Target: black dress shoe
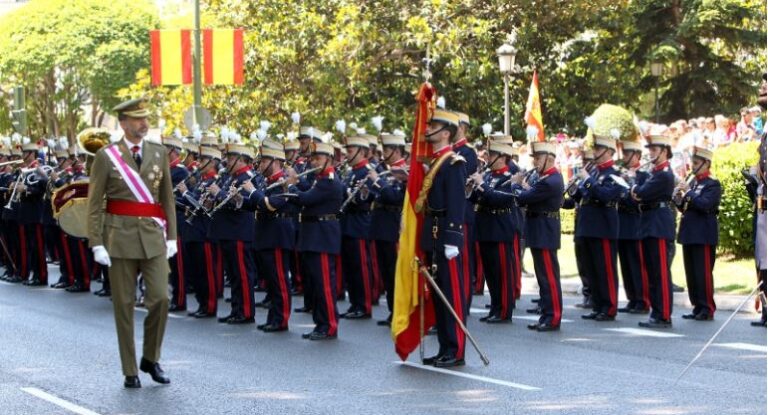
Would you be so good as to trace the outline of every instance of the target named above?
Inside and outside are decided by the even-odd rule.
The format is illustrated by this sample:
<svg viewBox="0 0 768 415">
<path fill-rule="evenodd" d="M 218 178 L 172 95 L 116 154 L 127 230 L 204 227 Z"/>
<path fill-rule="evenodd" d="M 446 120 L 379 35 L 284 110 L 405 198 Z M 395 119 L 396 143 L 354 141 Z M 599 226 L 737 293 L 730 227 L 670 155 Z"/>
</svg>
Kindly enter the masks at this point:
<svg viewBox="0 0 768 415">
<path fill-rule="evenodd" d="M 22 283 L 27 286 L 36 287 L 45 285 L 42 281 L 36 278 L 32 278 L 34 279 L 27 280 Z"/>
<path fill-rule="evenodd" d="M 595 321 L 605 322 L 606 321 L 613 321 L 615 320 L 615 316 L 612 316 L 605 313 L 600 313 L 595 316 Z"/>
<path fill-rule="evenodd" d="M 267 325 L 268 327 L 269 323 L 263 323 L 265 324 L 260 324 L 255 327 L 259 330 L 263 330 Z"/>
<path fill-rule="evenodd" d="M 301 313 L 312 313 L 312 309 L 304 306 L 300 307 L 294 308 L 294 312 Z"/>
<path fill-rule="evenodd" d="M 542 309 L 538 307 L 534 308 L 528 309 L 525 311 L 530 314 L 542 314 Z"/>
<path fill-rule="evenodd" d="M 713 320 L 713 316 L 711 316 L 707 313 L 705 312 L 701 312 L 694 317 L 694 320 L 699 321 L 711 321 Z"/>
<path fill-rule="evenodd" d="M 489 324 L 498 324 L 509 323 L 512 321 L 509 319 L 505 319 L 498 316 L 490 316 L 485 322 Z"/>
<path fill-rule="evenodd" d="M 439 360 L 442 356 L 438 354 L 439 355 L 436 355 L 429 357 L 423 359 L 422 362 L 423 365 L 434 365 L 435 361 Z"/>
<path fill-rule="evenodd" d="M 107 297 L 111 296 L 111 290 L 107 290 L 103 289 L 93 293 L 96 295 L 100 297 Z"/>
<path fill-rule="evenodd" d="M 486 322 L 489 318 L 493 317 L 493 316 L 489 314 L 490 315 L 483 316 L 485 317 L 480 317 L 479 320 L 481 322 Z"/>
<path fill-rule="evenodd" d="M 650 311 L 650 309 L 642 307 L 638 308 L 635 308 L 630 310 L 629 313 L 632 314 L 648 314 Z"/>
<path fill-rule="evenodd" d="M 555 326 L 551 324 L 547 323 L 542 323 L 538 324 L 535 330 L 538 332 L 544 332 L 557 331 L 561 330 L 559 325 Z"/>
<path fill-rule="evenodd" d="M 266 333 L 273 333 L 287 331 L 289 327 L 285 326 L 280 326 L 276 324 L 268 324 L 270 325 L 266 325 L 261 329 Z"/>
<path fill-rule="evenodd" d="M 528 324 L 527 327 L 529 330 L 533 330 L 535 331 L 539 325 L 539 323 L 530 323 L 532 324 Z"/>
<path fill-rule="evenodd" d="M 766 327 L 766 319 L 760 319 L 762 320 L 754 321 L 750 322 L 750 325 L 754 327 Z"/>
<path fill-rule="evenodd" d="M 438 368 L 445 368 L 452 367 L 463 366 L 465 363 L 464 359 L 460 359 L 453 356 L 446 355 L 434 361 L 434 366 Z"/>
<path fill-rule="evenodd" d="M 684 288 L 673 283 L 672 286 L 672 291 L 675 292 L 684 292 L 685 290 Z"/>
<path fill-rule="evenodd" d="M 260 301 L 262 302 L 257 302 L 255 305 L 256 308 L 260 308 L 269 309 L 271 306 L 271 301 Z"/>
<path fill-rule="evenodd" d="M 188 307 L 175 304 L 171 304 L 169 307 L 168 311 L 171 312 L 179 312 L 186 311 Z"/>
<path fill-rule="evenodd" d="M 372 314 L 368 314 L 362 311 L 354 311 L 356 312 L 346 313 L 345 317 L 343 318 L 355 320 L 358 319 L 370 319 Z"/>
<path fill-rule="evenodd" d="M 227 320 L 226 323 L 229 324 L 235 325 L 244 324 L 251 324 L 255 323 L 255 317 L 247 318 L 240 316 L 236 316 L 238 317 L 233 317 Z"/>
<path fill-rule="evenodd" d="M 231 297 L 227 297 L 226 299 L 225 297 L 225 301 L 226 303 L 230 303 L 232 302 L 232 298 Z"/>
<path fill-rule="evenodd" d="M 141 384 L 140 380 L 138 376 L 126 376 L 124 382 L 124 387 L 127 388 L 141 388 Z"/>
<path fill-rule="evenodd" d="M 491 304 L 485 304 L 485 308 L 487 309 L 491 309 Z"/>
<path fill-rule="evenodd" d="M 628 305 L 624 307 L 622 307 L 617 309 L 617 312 L 622 313 L 631 313 L 634 308 L 633 308 Z"/>
<path fill-rule="evenodd" d="M 331 335 L 327 333 L 319 332 L 312 332 L 308 338 L 309 340 L 314 341 L 329 340 L 336 339 L 338 335 Z"/>
<path fill-rule="evenodd" d="M 645 328 L 670 328 L 672 325 L 671 320 L 664 320 L 652 318 L 649 318 L 649 320 L 645 322 L 639 322 L 638 325 Z"/>
<path fill-rule="evenodd" d="M 188 316 L 193 317 L 199 312 L 204 311 L 202 307 L 194 311 L 189 311 L 187 314 Z"/>
<path fill-rule="evenodd" d="M 71 285 L 67 282 L 62 281 L 51 285 L 51 288 L 59 289 L 63 289 L 68 287 Z"/>
<path fill-rule="evenodd" d="M 170 380 L 165 374 L 158 362 L 151 362 L 143 358 L 142 357 L 140 365 L 140 369 L 141 371 L 149 374 L 155 382 L 163 384 L 169 384 Z"/>
<path fill-rule="evenodd" d="M 582 319 L 589 320 L 595 320 L 599 313 L 595 311 L 592 312 L 581 316 Z"/>
<path fill-rule="evenodd" d="M 91 291 L 90 290 L 78 284 L 76 284 L 65 288 L 65 291 L 73 293 L 87 292 Z"/>
<path fill-rule="evenodd" d="M 198 318 L 207 318 L 216 317 L 216 312 L 212 312 L 210 313 L 204 310 L 200 310 L 193 314 L 193 317 Z"/>
<path fill-rule="evenodd" d="M 388 319 L 384 319 L 386 320 L 380 320 L 376 322 L 377 326 L 382 326 L 391 327 L 391 321 Z"/>
<path fill-rule="evenodd" d="M 682 315 L 682 318 L 687 320 L 691 320 L 695 319 L 696 315 L 693 313 L 688 313 L 690 314 L 686 314 Z"/>
<path fill-rule="evenodd" d="M 535 299 L 531 299 L 531 303 L 539 304 L 538 303 L 540 302 L 540 298 L 533 298 Z"/>
<path fill-rule="evenodd" d="M 314 332 L 314 331 L 310 332 L 304 333 L 302 335 L 302 339 L 309 339 Z"/>
<path fill-rule="evenodd" d="M 216 320 L 220 323 L 226 323 L 232 318 L 234 318 L 234 315 L 233 316 L 232 314 L 221 317 L 220 317 Z"/>
<path fill-rule="evenodd" d="M 590 296 L 584 296 L 581 303 L 578 303 L 574 305 L 574 307 L 584 309 L 589 309 L 593 308 L 593 303 Z"/>
<path fill-rule="evenodd" d="M 12 276 L 6 280 L 11 283 L 17 283 L 22 282 L 22 279 L 20 277 L 16 276 Z"/>
</svg>

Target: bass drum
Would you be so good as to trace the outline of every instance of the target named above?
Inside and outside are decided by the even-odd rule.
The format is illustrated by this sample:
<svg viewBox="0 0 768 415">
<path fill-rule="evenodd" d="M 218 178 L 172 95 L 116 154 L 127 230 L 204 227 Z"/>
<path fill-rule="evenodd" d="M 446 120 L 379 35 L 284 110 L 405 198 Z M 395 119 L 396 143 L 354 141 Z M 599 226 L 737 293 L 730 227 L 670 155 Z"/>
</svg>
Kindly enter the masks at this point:
<svg viewBox="0 0 768 415">
<path fill-rule="evenodd" d="M 86 238 L 88 233 L 88 180 L 83 180 L 70 183 L 61 187 L 54 192 L 52 199 L 53 216 L 56 218 L 62 230 L 68 235 L 79 238 Z"/>
</svg>

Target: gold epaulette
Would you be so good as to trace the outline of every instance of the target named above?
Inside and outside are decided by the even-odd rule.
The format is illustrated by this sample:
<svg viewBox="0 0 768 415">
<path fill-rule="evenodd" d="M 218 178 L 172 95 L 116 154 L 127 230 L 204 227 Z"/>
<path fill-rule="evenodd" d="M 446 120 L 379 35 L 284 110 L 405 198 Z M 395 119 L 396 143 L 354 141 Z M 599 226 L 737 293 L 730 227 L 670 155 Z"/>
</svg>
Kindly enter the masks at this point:
<svg viewBox="0 0 768 415">
<path fill-rule="evenodd" d="M 460 155 L 456 153 L 454 153 L 451 158 L 450 164 L 452 165 L 458 162 L 462 162 L 462 163 L 466 162 L 466 159 Z"/>
</svg>

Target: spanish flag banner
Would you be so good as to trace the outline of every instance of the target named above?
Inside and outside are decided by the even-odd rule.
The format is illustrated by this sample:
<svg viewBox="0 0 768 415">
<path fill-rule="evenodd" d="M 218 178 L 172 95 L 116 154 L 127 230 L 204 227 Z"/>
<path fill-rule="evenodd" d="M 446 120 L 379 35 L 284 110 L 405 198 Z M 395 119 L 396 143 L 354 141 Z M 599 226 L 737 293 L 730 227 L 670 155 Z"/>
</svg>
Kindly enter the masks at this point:
<svg viewBox="0 0 768 415">
<path fill-rule="evenodd" d="M 190 30 L 150 30 L 151 56 L 151 71 L 152 85 L 174 85 L 191 84 L 193 79 L 192 71 L 191 46 L 191 41 Z"/>
<path fill-rule="evenodd" d="M 244 59 L 243 50 L 243 29 L 205 29 L 202 32 L 204 74 L 203 81 L 205 85 L 220 84 L 228 85 L 237 84 L 242 84 L 244 80 L 243 73 L 243 63 Z"/>
<path fill-rule="evenodd" d="M 545 141 L 544 129 L 540 101 L 538 75 L 534 69 L 533 77 L 529 92 L 524 119 L 528 127 L 533 126 L 538 129 L 538 141 Z"/>
<path fill-rule="evenodd" d="M 397 354 L 403 361 L 418 346 L 421 340 L 419 294 L 420 290 L 424 291 L 424 330 L 430 328 L 435 322 L 434 309 L 426 289 L 426 282 L 419 272 L 415 260 L 416 256 L 424 260 L 423 252 L 419 248 L 419 243 L 423 220 L 423 214 L 417 213 L 414 207 L 424 180 L 425 174 L 422 162 L 431 155 L 431 144 L 427 143 L 424 136 L 428 122 L 435 107 L 436 91 L 430 84 L 425 82 L 420 88 L 417 97 L 418 106 L 413 134 L 411 163 L 402 213 L 400 237 L 395 279 L 394 307 L 391 328 L 391 333 Z"/>
</svg>

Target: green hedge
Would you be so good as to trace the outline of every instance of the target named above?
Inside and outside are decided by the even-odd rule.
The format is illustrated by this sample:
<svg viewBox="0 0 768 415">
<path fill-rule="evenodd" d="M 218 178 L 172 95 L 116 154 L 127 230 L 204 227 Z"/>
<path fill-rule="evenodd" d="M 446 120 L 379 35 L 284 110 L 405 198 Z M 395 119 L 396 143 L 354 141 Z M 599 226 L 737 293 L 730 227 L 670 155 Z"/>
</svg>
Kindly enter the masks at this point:
<svg viewBox="0 0 768 415">
<path fill-rule="evenodd" d="M 712 173 L 721 183 L 723 190 L 719 219 L 720 233 L 719 252 L 741 258 L 753 255 L 754 242 L 752 235 L 752 206 L 745 188 L 741 170 L 750 166 L 755 165 L 758 159 L 758 142 L 750 142 L 748 143 L 736 143 L 716 150 L 713 163 Z"/>
</svg>

